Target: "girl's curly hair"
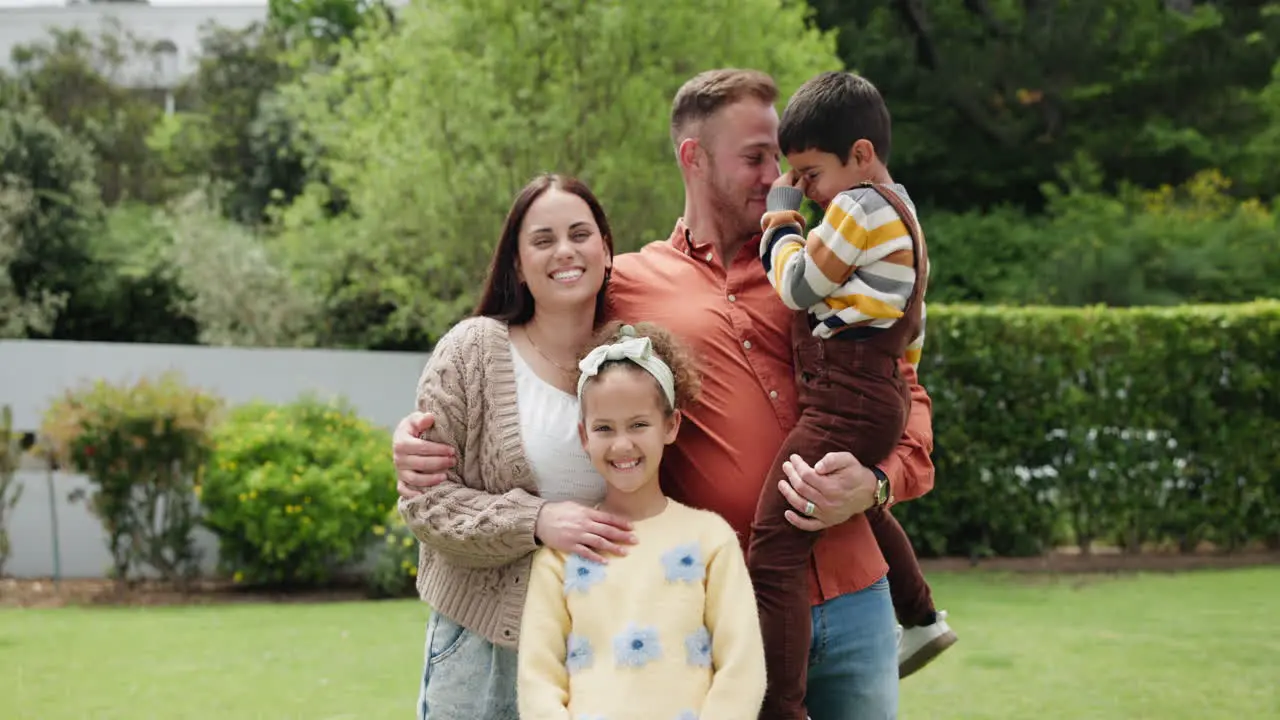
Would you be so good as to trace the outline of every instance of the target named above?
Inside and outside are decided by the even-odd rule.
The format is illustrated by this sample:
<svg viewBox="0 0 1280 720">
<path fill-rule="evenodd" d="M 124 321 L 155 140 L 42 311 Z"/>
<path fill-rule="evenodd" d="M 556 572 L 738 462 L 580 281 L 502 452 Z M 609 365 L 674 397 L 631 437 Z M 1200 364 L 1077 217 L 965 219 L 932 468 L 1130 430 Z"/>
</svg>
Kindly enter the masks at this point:
<svg viewBox="0 0 1280 720">
<path fill-rule="evenodd" d="M 579 361 L 595 347 L 619 342 L 625 338 L 619 332 L 624 325 L 629 325 L 634 329 L 636 337 L 646 337 L 650 339 L 654 354 L 664 361 L 670 368 L 674 377 L 675 408 L 667 407 L 668 412 L 687 409 L 697 397 L 701 383 L 700 376 L 690 351 L 670 331 L 654 323 L 643 322 L 628 324 L 616 320 L 603 325 L 595 335 L 591 343 L 580 356 Z M 627 360 L 607 362 L 601 367 L 597 378 L 607 370 L 620 365 L 635 365 Z"/>
</svg>

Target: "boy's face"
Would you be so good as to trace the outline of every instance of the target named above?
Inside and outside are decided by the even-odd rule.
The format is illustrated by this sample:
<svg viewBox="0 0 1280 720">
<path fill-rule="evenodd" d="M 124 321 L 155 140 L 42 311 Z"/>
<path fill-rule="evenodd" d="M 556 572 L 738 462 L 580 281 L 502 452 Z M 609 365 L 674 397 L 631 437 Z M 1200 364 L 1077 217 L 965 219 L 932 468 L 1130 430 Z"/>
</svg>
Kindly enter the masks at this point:
<svg viewBox="0 0 1280 720">
<path fill-rule="evenodd" d="M 875 157 L 873 150 L 869 156 L 862 146 L 871 144 L 860 139 L 852 148 L 847 162 L 842 162 L 837 155 L 816 149 L 809 149 L 787 155 L 787 159 L 797 178 L 797 186 L 825 211 L 829 203 L 841 192 L 847 190 L 872 177 Z"/>
</svg>

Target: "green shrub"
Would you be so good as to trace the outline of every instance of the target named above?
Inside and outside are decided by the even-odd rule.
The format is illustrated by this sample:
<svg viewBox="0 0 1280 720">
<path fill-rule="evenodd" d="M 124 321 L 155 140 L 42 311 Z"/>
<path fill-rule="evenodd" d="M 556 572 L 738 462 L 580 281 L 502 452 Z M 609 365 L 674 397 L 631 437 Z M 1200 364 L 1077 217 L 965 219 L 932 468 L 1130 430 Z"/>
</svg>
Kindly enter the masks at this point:
<svg viewBox="0 0 1280 720">
<path fill-rule="evenodd" d="M 1135 550 L 1145 543 L 1172 544 L 1189 551 L 1204 540 L 1229 550 L 1254 542 L 1280 542 L 1280 410 L 1280 302 L 1260 302 L 1246 305 L 1124 309 L 931 306 L 921 379 L 933 399 L 936 479 L 932 493 L 894 509 L 922 554 L 1033 555 L 1070 538 L 1087 551 L 1096 540 Z"/>
<path fill-rule="evenodd" d="M 1200 173 L 1178 187 L 1166 186 L 1151 191 L 1124 185 L 1115 191 L 1101 188 L 1102 176 L 1088 162 L 1080 162 L 1064 174 L 1064 187 L 1045 185 L 1047 207 L 1044 215 L 1028 216 L 1016 208 L 1000 207 L 962 213 L 924 212 L 923 223 L 930 242 L 931 300 L 940 303 L 986 303 L 1085 306 L 1096 304 L 1127 307 L 1200 303 L 1235 303 L 1280 297 L 1275 279 L 1280 272 L 1280 256 L 1274 252 L 1275 238 L 1280 235 L 1280 213 L 1253 199 L 1240 200 L 1232 194 L 1230 180 L 1213 170 Z"/>
<path fill-rule="evenodd" d="M 11 548 L 7 522 L 13 509 L 22 495 L 23 486 L 16 482 L 16 474 L 20 464 L 22 452 L 21 434 L 14 431 L 12 424 L 12 410 L 8 405 L 0 406 L 0 577 L 4 577 L 4 567 L 10 555 Z"/>
<path fill-rule="evenodd" d="M 210 453 L 210 431 L 219 414 L 222 402 L 212 395 L 185 384 L 172 372 L 154 380 L 145 379 L 133 384 L 112 384 L 101 380 L 65 393 L 47 411 L 41 431 L 49 452 L 66 465 L 87 475 L 93 487 L 88 499 L 91 511 L 100 519 L 107 531 L 115 578 L 126 581 L 140 565 L 150 566 L 166 580 L 185 580 L 196 572 L 199 558 L 191 537 L 199 519 L 192 485 Z"/>
<path fill-rule="evenodd" d="M 383 522 L 395 504 L 395 477 L 389 450 L 389 433 L 360 418 L 348 403 L 306 397 L 285 406 L 255 403 L 236 408 L 215 435 L 215 453 L 200 490 L 206 513 L 205 524 L 219 536 L 221 565 L 238 581 L 254 584 L 313 584 L 332 580 L 339 565 L 360 560 L 369 544 L 373 528 Z"/>
<path fill-rule="evenodd" d="M 376 526 L 373 531 L 376 538 L 375 561 L 367 580 L 371 594 L 377 597 L 408 597 L 416 595 L 416 582 L 419 554 L 418 541 L 405 524 L 398 510 L 393 508 L 388 514 L 384 525 Z"/>
</svg>

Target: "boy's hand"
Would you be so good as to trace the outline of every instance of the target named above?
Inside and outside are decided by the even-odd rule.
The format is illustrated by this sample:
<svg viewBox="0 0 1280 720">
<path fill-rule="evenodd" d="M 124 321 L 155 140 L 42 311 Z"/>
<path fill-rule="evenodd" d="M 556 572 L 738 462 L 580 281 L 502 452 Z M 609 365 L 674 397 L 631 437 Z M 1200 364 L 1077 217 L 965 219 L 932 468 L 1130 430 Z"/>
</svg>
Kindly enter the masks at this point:
<svg viewBox="0 0 1280 720">
<path fill-rule="evenodd" d="M 772 187 L 798 187 L 800 180 L 795 170 L 793 169 L 787 172 L 782 174 L 773 182 Z"/>
</svg>

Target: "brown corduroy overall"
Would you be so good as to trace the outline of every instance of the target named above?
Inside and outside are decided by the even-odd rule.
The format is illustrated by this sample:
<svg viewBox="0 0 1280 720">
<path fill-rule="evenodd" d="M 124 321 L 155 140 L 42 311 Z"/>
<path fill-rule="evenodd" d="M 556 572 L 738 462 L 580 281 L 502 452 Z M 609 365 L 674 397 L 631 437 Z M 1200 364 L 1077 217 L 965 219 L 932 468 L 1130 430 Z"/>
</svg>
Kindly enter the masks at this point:
<svg viewBox="0 0 1280 720">
<path fill-rule="evenodd" d="M 899 196 L 886 186 L 870 185 L 894 207 L 912 236 L 915 265 L 915 282 L 902 317 L 885 330 L 863 338 L 815 338 L 808 312 L 797 313 L 792 336 L 801 416 L 781 448 L 766 479 L 757 508 L 748 551 L 748 564 L 757 600 L 766 651 L 768 686 L 760 720 L 806 720 L 805 697 L 812 628 L 808 574 L 810 554 L 819 534 L 798 529 L 785 519 L 784 510 L 793 509 L 777 488 L 777 481 L 786 479 L 781 466 L 793 453 L 813 464 L 830 452 L 849 451 L 866 467 L 880 463 L 894 451 L 904 431 L 911 405 L 910 391 L 899 371 L 899 361 L 920 330 L 928 264 L 923 233 Z M 876 507 L 865 514 L 874 528 L 907 540 L 895 518 Z M 920 587 L 893 587 L 914 599 L 923 591 L 925 604 L 932 604 L 912 552 L 909 561 Z M 882 552 L 893 548 L 901 543 L 882 543 Z"/>
</svg>

